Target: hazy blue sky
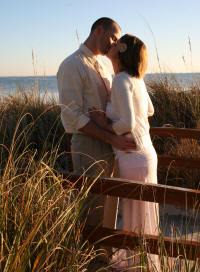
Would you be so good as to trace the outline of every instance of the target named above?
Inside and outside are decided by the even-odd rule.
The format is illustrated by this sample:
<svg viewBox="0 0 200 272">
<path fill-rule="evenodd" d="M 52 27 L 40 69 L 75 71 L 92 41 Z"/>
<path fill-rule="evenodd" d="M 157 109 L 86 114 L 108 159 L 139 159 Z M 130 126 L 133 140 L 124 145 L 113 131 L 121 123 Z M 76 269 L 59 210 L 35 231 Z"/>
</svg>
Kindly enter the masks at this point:
<svg viewBox="0 0 200 272">
<path fill-rule="evenodd" d="M 0 76 L 12 76 L 33 75 L 32 54 L 32 48 L 35 56 L 36 67 L 38 74 L 55 75 L 61 61 L 68 55 L 78 48 L 79 44 L 77 39 L 76 32 L 78 33 L 79 41 L 83 42 L 88 35 L 93 22 L 100 17 L 104 16 L 111 17 L 119 23 L 123 31 L 123 34 L 128 33 L 134 34 L 143 40 L 147 45 L 149 52 L 149 63 L 148 72 L 159 72 L 159 67 L 156 54 L 156 47 L 162 70 L 168 72 L 200 72 L 200 22 L 199 18 L 200 10 L 200 0 L 142 0 L 138 1 L 132 0 L 103 0 L 99 1 L 93 0 L 10 0 L 0 0 Z M 191 49 L 190 51 L 189 40 L 191 41 Z"/>
</svg>

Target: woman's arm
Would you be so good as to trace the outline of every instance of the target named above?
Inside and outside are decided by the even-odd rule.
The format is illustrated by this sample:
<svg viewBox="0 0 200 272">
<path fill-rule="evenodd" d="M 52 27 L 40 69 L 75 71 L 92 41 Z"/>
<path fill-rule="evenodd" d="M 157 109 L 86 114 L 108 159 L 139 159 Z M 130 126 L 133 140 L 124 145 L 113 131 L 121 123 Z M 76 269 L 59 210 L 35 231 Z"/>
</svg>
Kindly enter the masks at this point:
<svg viewBox="0 0 200 272">
<path fill-rule="evenodd" d="M 135 120 L 135 113 L 133 103 L 133 93 L 132 86 L 128 80 L 128 79 L 121 76 L 119 77 L 115 77 L 113 81 L 112 89 L 111 94 L 111 103 L 113 108 L 120 118 L 118 121 L 114 122 L 112 126 L 115 133 L 119 135 L 130 132 L 134 129 L 136 123 Z"/>
<path fill-rule="evenodd" d="M 148 93 L 147 92 L 148 98 L 148 116 L 153 116 L 154 112 L 154 108 L 151 100 Z"/>
</svg>

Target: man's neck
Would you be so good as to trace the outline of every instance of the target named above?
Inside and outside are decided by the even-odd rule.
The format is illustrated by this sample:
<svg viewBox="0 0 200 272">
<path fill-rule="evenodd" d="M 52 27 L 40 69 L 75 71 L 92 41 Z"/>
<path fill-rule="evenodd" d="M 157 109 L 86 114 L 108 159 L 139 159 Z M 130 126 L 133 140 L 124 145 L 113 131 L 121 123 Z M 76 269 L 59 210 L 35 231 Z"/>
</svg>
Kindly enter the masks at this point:
<svg viewBox="0 0 200 272">
<path fill-rule="evenodd" d="M 98 49 L 97 48 L 95 40 L 91 37 L 87 37 L 89 38 L 83 43 L 87 46 L 88 50 L 89 48 L 91 52 L 92 51 L 94 55 L 98 55 L 99 53 Z"/>
</svg>

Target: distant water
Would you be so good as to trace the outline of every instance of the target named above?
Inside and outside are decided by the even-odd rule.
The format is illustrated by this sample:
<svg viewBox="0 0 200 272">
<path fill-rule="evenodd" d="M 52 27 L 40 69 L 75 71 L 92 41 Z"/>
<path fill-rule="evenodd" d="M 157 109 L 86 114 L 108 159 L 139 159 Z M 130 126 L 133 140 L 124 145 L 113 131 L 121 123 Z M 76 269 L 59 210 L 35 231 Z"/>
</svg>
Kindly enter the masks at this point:
<svg viewBox="0 0 200 272">
<path fill-rule="evenodd" d="M 4 94 L 9 94 L 13 93 L 18 90 L 29 90 L 34 89 L 37 84 L 39 89 L 42 93 L 43 92 L 53 93 L 51 94 L 58 93 L 56 76 L 45 76 L 47 77 L 41 76 L 36 77 L 32 76 L 28 77 L 0 77 L 0 93 L 6 95 Z"/>
<path fill-rule="evenodd" d="M 0 77 L 0 94 L 3 95 L 10 94 L 16 91 L 17 90 L 23 90 L 34 89 L 34 87 L 37 83 L 41 93 L 47 92 L 49 94 L 57 94 L 58 92 L 57 85 L 56 76 L 45 76 L 31 77 L 27 76 L 29 77 Z M 187 90 L 191 84 L 198 83 L 200 82 L 200 73 L 176 73 L 166 74 L 162 75 L 158 73 L 159 74 L 148 74 L 145 76 L 145 80 L 152 80 L 150 79 L 156 80 L 162 78 L 163 76 L 173 80 L 175 80 L 181 84 L 184 88 L 184 90 Z"/>
<path fill-rule="evenodd" d="M 165 73 L 161 74 L 159 73 L 156 73 L 152 74 L 147 74 L 146 73 L 145 80 L 156 80 L 163 79 L 167 78 L 169 81 L 171 80 L 180 84 L 180 85 L 185 88 L 183 89 L 187 89 L 191 86 L 195 84 L 200 84 L 200 73 Z"/>
</svg>

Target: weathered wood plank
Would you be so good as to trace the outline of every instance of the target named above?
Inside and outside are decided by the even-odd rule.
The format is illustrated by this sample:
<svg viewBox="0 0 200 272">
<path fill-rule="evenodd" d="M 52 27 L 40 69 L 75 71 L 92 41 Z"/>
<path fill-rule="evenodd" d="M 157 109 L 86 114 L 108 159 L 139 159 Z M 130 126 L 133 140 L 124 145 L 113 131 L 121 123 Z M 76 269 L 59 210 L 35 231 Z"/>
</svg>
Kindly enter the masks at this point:
<svg viewBox="0 0 200 272">
<path fill-rule="evenodd" d="M 186 258 L 189 260 L 195 260 L 196 258 L 200 258 L 200 243 L 195 241 L 188 241 L 184 239 L 174 239 L 165 237 L 161 237 L 152 235 L 141 235 L 131 232 L 124 231 L 120 230 L 114 230 L 102 227 L 97 228 L 93 227 L 86 227 L 83 232 L 84 238 L 92 243 L 96 243 L 97 241 L 101 240 L 101 244 L 118 248 L 128 248 L 132 250 L 141 245 L 144 240 L 147 252 L 154 254 L 159 254 L 159 250 L 163 250 L 160 254 L 170 257 L 175 257 L 179 256 L 181 258 Z"/>
<path fill-rule="evenodd" d="M 200 168 L 200 159 L 193 159 L 180 157 L 172 156 L 162 155 L 158 155 L 158 166 L 167 166 L 167 167 L 171 165 L 172 167 L 189 168 Z"/>
<path fill-rule="evenodd" d="M 181 207 L 199 209 L 200 207 L 200 190 L 195 190 L 177 187 L 158 184 L 146 183 L 139 181 L 131 181 L 123 179 L 117 178 L 101 178 L 94 180 L 94 178 L 87 177 L 83 177 L 72 175 L 68 173 L 63 173 L 63 177 L 68 181 L 74 183 L 76 188 L 81 188 L 84 184 L 88 186 L 91 185 L 90 192 L 125 198 L 141 200 L 152 202 L 156 202 L 162 204 L 167 204 L 179 206 Z"/>
<path fill-rule="evenodd" d="M 171 137 L 174 136 L 178 137 L 179 138 L 187 138 L 200 139 L 200 129 L 190 129 L 170 127 L 152 127 L 151 129 L 150 127 L 150 132 L 151 136 Z"/>
</svg>

